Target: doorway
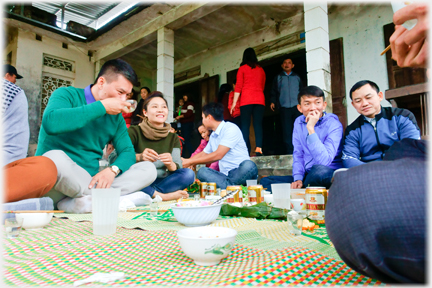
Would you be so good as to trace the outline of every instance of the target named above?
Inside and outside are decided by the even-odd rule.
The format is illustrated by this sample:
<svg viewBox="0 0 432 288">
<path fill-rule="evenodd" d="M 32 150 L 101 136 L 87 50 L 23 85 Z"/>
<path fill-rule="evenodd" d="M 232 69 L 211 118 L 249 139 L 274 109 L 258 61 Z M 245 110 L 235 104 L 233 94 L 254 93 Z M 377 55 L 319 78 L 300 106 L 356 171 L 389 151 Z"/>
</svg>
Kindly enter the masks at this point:
<svg viewBox="0 0 432 288">
<path fill-rule="evenodd" d="M 193 82 L 174 87 L 174 104 L 173 111 L 177 111 L 176 110 L 179 104 L 179 100 L 184 96 L 182 95 L 188 95 L 188 97 L 194 104 L 195 112 L 194 127 L 192 135 L 192 143 L 193 151 L 186 151 L 185 147 L 183 150 L 182 157 L 189 158 L 191 153 L 193 153 L 199 145 L 201 138 L 197 130 L 198 126 L 197 126 L 202 120 L 202 106 L 207 103 L 216 101 L 219 87 L 219 75 L 214 75 L 216 76 L 202 78 Z"/>
<path fill-rule="evenodd" d="M 264 70 L 266 75 L 266 80 L 264 92 L 266 105 L 263 120 L 263 151 L 265 156 L 276 155 L 281 155 L 285 154 L 285 151 L 283 143 L 281 123 L 279 110 L 272 111 L 270 108 L 270 96 L 273 80 L 282 70 L 281 65 L 286 58 L 291 58 L 295 66 L 293 70 L 302 79 L 303 86 L 307 86 L 306 52 L 304 48 L 295 52 L 280 55 L 273 58 L 260 61 L 260 64 Z M 227 82 L 231 84 L 237 73 L 237 69 L 227 72 Z M 255 147 L 252 147 L 255 142 L 254 134 L 252 132 L 250 137 L 251 145 L 251 151 L 255 151 Z"/>
</svg>

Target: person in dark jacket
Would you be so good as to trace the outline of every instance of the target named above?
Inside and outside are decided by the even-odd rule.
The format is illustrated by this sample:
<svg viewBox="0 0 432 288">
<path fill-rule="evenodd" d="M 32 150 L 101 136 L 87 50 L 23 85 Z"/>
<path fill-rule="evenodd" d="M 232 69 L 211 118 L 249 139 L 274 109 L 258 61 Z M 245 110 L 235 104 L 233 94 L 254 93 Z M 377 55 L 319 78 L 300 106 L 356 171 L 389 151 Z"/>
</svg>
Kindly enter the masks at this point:
<svg viewBox="0 0 432 288">
<path fill-rule="evenodd" d="M 287 154 L 293 154 L 293 149 L 292 136 L 295 119 L 302 114 L 297 110 L 297 99 L 299 91 L 303 87 L 301 79 L 297 74 L 292 71 L 295 66 L 290 58 L 286 58 L 283 62 L 281 66 L 283 70 L 273 79 L 271 94 L 271 103 L 270 107 L 274 112 L 276 107 L 280 110 L 280 114 L 282 127 L 282 131 L 284 144 Z"/>
<path fill-rule="evenodd" d="M 360 115 L 355 121 L 346 128 L 342 160 L 345 168 L 349 168 L 369 162 L 383 159 L 387 150 L 396 142 L 406 138 L 416 139 L 420 139 L 420 131 L 415 118 L 411 112 L 405 109 L 388 107 L 383 107 L 379 104 L 383 99 L 383 93 L 379 91 L 377 84 L 368 80 L 363 80 L 356 83 L 350 90 L 350 96 L 352 100 L 352 104 Z"/>
<path fill-rule="evenodd" d="M 341 158 L 343 129 L 342 125 L 335 114 L 325 112 L 326 105 L 324 93 L 318 86 L 308 86 L 301 89 L 298 96 L 298 109 L 304 114 L 297 118 L 294 125 L 293 140 L 294 145 L 293 162 L 293 176 L 271 176 L 262 178 L 260 184 L 270 192 L 272 183 L 291 183 L 291 188 L 294 189 L 311 186 L 322 186 L 329 188 L 331 184 L 331 179 L 335 170 L 342 167 L 342 162 Z"/>
</svg>

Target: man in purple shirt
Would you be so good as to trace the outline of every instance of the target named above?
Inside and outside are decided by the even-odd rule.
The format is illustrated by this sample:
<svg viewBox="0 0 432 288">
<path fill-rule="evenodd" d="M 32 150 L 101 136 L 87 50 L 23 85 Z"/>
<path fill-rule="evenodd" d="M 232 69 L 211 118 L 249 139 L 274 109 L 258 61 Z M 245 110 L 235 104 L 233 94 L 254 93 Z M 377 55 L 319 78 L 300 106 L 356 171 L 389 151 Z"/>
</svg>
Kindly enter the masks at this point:
<svg viewBox="0 0 432 288">
<path fill-rule="evenodd" d="M 294 189 L 311 186 L 322 186 L 329 188 L 331 184 L 331 179 L 335 170 L 342 167 L 342 162 L 341 158 L 343 129 L 342 125 L 335 114 L 324 112 L 327 105 L 323 91 L 319 87 L 313 86 L 308 86 L 301 89 L 298 96 L 298 103 L 297 108 L 303 115 L 298 117 L 294 123 L 293 140 L 294 151 L 293 156 L 293 176 L 271 176 L 261 179 L 260 183 L 271 192 L 271 183 L 291 183 L 291 188 Z"/>
</svg>

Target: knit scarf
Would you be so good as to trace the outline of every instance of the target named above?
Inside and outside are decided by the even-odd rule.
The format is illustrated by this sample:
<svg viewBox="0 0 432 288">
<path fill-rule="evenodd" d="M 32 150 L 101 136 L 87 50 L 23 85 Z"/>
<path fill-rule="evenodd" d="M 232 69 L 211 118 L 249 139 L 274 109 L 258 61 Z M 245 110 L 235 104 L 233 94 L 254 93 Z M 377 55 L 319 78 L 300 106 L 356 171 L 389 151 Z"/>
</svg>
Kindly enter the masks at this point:
<svg viewBox="0 0 432 288">
<path fill-rule="evenodd" d="M 167 137 L 171 127 L 172 126 L 168 123 L 164 123 L 164 127 L 160 128 L 155 127 L 150 123 L 149 122 L 147 117 L 144 117 L 143 121 L 139 124 L 138 125 L 141 129 L 145 137 L 150 140 L 158 140 L 163 139 Z"/>
</svg>

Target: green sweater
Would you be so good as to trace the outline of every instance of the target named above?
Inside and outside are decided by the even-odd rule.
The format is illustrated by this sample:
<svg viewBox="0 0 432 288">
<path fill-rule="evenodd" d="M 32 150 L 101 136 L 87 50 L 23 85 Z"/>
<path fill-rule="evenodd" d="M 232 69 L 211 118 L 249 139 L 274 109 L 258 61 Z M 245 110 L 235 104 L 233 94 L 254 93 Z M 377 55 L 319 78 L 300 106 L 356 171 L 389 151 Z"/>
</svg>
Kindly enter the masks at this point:
<svg viewBox="0 0 432 288">
<path fill-rule="evenodd" d="M 135 154 L 140 154 L 147 148 L 153 149 L 159 154 L 167 153 L 171 153 L 173 161 L 176 165 L 177 169 L 182 168 L 182 162 L 180 157 L 180 153 L 181 149 L 180 142 L 177 134 L 173 133 L 168 133 L 167 137 L 159 140 L 150 140 L 145 137 L 140 127 L 138 126 L 130 126 L 128 130 L 129 136 L 131 140 L 135 150 Z M 163 162 L 159 160 L 154 162 L 157 170 L 157 178 L 163 178 L 167 177 L 170 173 Z"/>
<path fill-rule="evenodd" d="M 84 89 L 80 89 L 72 87 L 62 87 L 54 91 L 51 96 L 44 112 L 39 135 L 39 141 L 36 153 L 36 157 L 50 150 L 62 150 L 75 162 L 92 176 L 98 173 L 99 167 L 98 159 L 103 158 L 103 149 L 108 142 L 112 140 L 118 156 L 113 164 L 119 167 L 123 173 L 131 167 L 135 162 L 135 155 L 133 146 L 128 135 L 126 125 L 121 113 L 117 115 L 108 115 L 103 105 L 99 100 L 88 105 L 85 98 Z"/>
</svg>

